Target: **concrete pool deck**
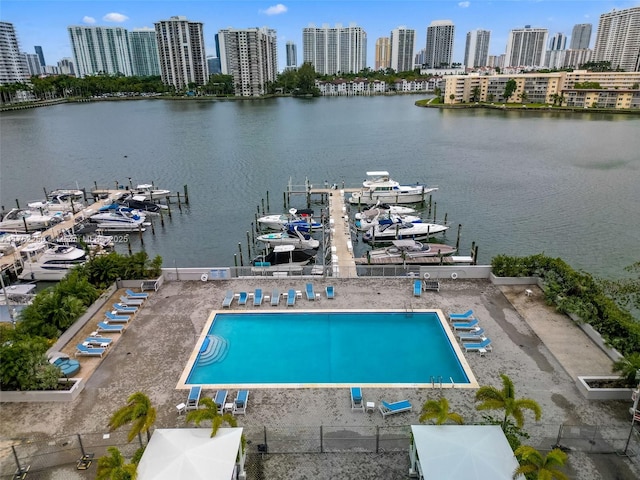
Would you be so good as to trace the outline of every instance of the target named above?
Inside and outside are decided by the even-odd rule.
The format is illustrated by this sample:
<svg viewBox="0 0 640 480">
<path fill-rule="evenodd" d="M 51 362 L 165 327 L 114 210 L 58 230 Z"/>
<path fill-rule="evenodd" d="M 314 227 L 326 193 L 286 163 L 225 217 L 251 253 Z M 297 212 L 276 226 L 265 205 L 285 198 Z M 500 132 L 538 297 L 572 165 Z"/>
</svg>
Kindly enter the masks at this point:
<svg viewBox="0 0 640 480">
<path fill-rule="evenodd" d="M 560 424 L 618 426 L 628 433 L 630 422 L 628 410 L 632 402 L 595 402 L 584 399 L 575 385 L 574 374 L 611 374 L 611 361 L 578 330 L 567 317 L 556 313 L 541 300 L 541 292 L 534 286 L 532 296 L 523 300 L 525 287 L 497 287 L 486 281 L 442 281 L 440 292 L 425 292 L 418 298 L 413 296 L 412 279 L 406 278 L 352 279 L 312 279 L 317 292 L 323 292 L 326 284 L 335 285 L 335 299 L 327 300 L 323 294 L 319 301 L 297 300 L 295 307 L 269 305 L 238 307 L 236 302 L 231 310 L 273 311 L 330 309 L 440 309 L 446 313 L 473 309 L 493 346 L 493 351 L 484 356 L 473 353 L 464 354 L 479 384 L 501 386 L 499 374 L 506 373 L 514 382 L 517 396 L 533 398 L 542 406 L 543 416 L 538 429 L 531 415 L 526 414 L 525 430 L 547 430 L 554 441 Z M 108 431 L 108 419 L 136 390 L 146 393 L 158 409 L 156 427 L 175 428 L 187 426 L 184 416 L 176 415 L 176 406 L 186 400 L 187 392 L 175 387 L 212 310 L 220 309 L 226 290 L 252 291 L 257 287 L 269 292 L 275 285 L 282 291 L 292 288 L 301 289 L 307 279 L 250 278 L 204 282 L 168 282 L 151 296 L 104 359 L 81 359 L 83 375 L 93 370 L 81 395 L 73 403 L 0 404 L 0 433 L 3 447 L 31 439 L 41 440 L 56 436 Z M 252 389 L 246 415 L 238 418 L 239 425 L 254 428 L 338 426 L 404 426 L 418 423 L 421 405 L 427 400 L 445 396 L 452 410 L 461 414 L 467 423 L 480 422 L 483 416 L 475 410 L 474 389 L 363 388 L 364 402 L 410 400 L 414 410 L 383 419 L 377 411 L 372 414 L 351 411 L 349 389 L 265 389 Z M 408 468 L 408 453 L 383 456 L 371 454 L 270 455 L 265 465 L 265 478 L 405 478 Z M 634 479 L 640 477 L 639 457 L 597 456 L 571 451 L 568 472 L 573 479 Z M 95 471 L 86 475 L 71 469 L 55 478 L 94 478 Z M 563 355 L 564 347 L 587 342 L 569 356 Z M 11 450 L 4 447 L 0 461 L 10 461 Z M 202 395 L 213 396 L 216 391 L 204 390 Z M 295 474 L 291 469 L 291 462 L 295 462 Z"/>
</svg>

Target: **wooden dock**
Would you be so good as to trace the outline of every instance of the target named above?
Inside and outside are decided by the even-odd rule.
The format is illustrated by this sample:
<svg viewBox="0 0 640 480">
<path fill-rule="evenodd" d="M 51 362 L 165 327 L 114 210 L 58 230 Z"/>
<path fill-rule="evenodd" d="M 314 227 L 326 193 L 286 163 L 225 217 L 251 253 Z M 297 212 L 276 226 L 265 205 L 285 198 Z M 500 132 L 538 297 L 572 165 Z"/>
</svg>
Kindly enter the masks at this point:
<svg viewBox="0 0 640 480">
<path fill-rule="evenodd" d="M 332 276 L 339 278 L 356 278 L 357 274 L 349 223 L 349 218 L 345 202 L 345 190 L 331 189 L 314 189 L 320 193 L 324 193 L 328 195 L 329 203 L 329 219 L 331 246 L 331 254 Z"/>
</svg>

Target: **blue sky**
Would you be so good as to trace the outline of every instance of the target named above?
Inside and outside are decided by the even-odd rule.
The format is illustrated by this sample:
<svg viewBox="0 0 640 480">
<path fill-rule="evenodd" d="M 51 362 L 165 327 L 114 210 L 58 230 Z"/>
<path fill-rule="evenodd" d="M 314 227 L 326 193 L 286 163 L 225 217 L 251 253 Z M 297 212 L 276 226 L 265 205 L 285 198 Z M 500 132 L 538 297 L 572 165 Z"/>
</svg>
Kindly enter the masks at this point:
<svg viewBox="0 0 640 480">
<path fill-rule="evenodd" d="M 640 6 L 640 0 L 439 0 L 398 0 L 283 0 L 267 1 L 237 0 L 233 1 L 211 0 L 160 1 L 156 0 L 103 1 L 84 0 L 0 0 L 0 20 L 14 24 L 22 50 L 33 54 L 35 45 L 42 46 L 47 64 L 54 65 L 63 57 L 72 57 L 67 27 L 73 25 L 118 26 L 128 29 L 148 27 L 153 28 L 155 22 L 177 15 L 186 16 L 189 20 L 203 22 L 207 55 L 215 55 L 214 35 L 223 27 L 245 28 L 266 26 L 275 29 L 278 35 L 278 52 L 280 68 L 285 64 L 285 43 L 290 40 L 298 45 L 298 63 L 302 63 L 302 29 L 312 23 L 317 26 L 354 23 L 367 31 L 367 66 L 374 67 L 374 49 L 376 38 L 389 35 L 391 29 L 402 26 L 416 30 L 416 51 L 424 47 L 426 40 L 426 28 L 434 20 L 452 20 L 455 26 L 454 62 L 463 62 L 466 32 L 479 28 L 491 31 L 490 55 L 504 54 L 509 30 L 527 25 L 548 29 L 551 36 L 558 32 L 570 36 L 574 25 L 580 23 L 593 23 L 591 47 L 595 41 L 599 16 L 610 11 Z"/>
</svg>

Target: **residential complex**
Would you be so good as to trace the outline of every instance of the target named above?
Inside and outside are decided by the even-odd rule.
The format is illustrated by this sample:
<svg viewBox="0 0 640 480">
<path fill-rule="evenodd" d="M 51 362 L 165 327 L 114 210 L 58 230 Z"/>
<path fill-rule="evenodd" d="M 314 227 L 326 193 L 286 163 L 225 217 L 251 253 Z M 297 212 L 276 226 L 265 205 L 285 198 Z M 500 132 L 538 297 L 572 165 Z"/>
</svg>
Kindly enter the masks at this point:
<svg viewBox="0 0 640 480">
<path fill-rule="evenodd" d="M 425 62 L 424 64 L 426 68 L 438 68 L 450 66 L 452 62 L 455 28 L 453 23 L 449 20 L 438 20 L 432 22 L 427 29 L 427 33 L 425 57 Z"/>
<path fill-rule="evenodd" d="M 347 28 L 338 23 L 334 28 L 324 24 L 320 29 L 312 25 L 303 29 L 303 61 L 313 65 L 317 73 L 324 75 L 334 75 L 340 73 L 358 73 L 366 67 L 367 45 L 367 34 L 362 28 L 352 24 Z"/>
<path fill-rule="evenodd" d="M 606 61 L 611 63 L 612 68 L 627 71 L 640 71 L 640 6 L 624 10 L 615 10 L 600 16 L 593 57 L 594 62 Z"/>
<path fill-rule="evenodd" d="M 188 88 L 190 84 L 203 85 L 208 82 L 208 72 L 202 22 L 189 22 L 185 16 L 174 16 L 167 20 L 156 22 L 155 27 L 160 63 L 161 79 L 167 85 L 172 85 L 178 90 Z"/>
<path fill-rule="evenodd" d="M 18 39 L 13 24 L 6 22 L 0 22 L 0 85 L 23 82 L 29 78 L 29 71 L 25 56 L 21 54 Z"/>
<path fill-rule="evenodd" d="M 69 26 L 68 31 L 78 76 L 83 77 L 89 75 L 106 74 L 132 76 L 131 60 L 128 36 L 128 31 L 120 27 L 101 27 Z"/>
<path fill-rule="evenodd" d="M 413 70 L 414 66 L 414 52 L 415 30 L 403 27 L 399 27 L 391 31 L 390 38 L 391 61 L 390 66 L 395 72 L 400 72 Z"/>
<path fill-rule="evenodd" d="M 544 65 L 545 53 L 547 44 L 548 30 L 543 28 L 533 28 L 528 25 L 521 29 L 513 29 L 509 34 L 505 56 L 505 62 L 504 67 L 540 67 Z"/>
<path fill-rule="evenodd" d="M 218 32 L 220 52 L 221 69 L 223 74 L 233 75 L 236 95 L 243 96 L 260 96 L 266 94 L 269 83 L 275 82 L 277 75 L 277 61 L 276 34 L 275 30 L 264 28 L 253 28 L 249 29 L 225 29 Z"/>
<path fill-rule="evenodd" d="M 287 41 L 286 46 L 286 69 L 293 69 L 297 68 L 297 48 L 295 43 L 291 41 Z"/>
<path fill-rule="evenodd" d="M 491 31 L 478 29 L 473 31 L 468 32 L 466 38 L 465 54 L 463 64 L 467 67 L 483 67 L 488 65 L 488 55 Z"/>
<path fill-rule="evenodd" d="M 554 51 L 566 50 L 566 45 L 567 37 L 563 33 L 557 32 L 551 39 L 549 46 L 549 50 Z"/>
<path fill-rule="evenodd" d="M 375 49 L 375 70 L 385 70 L 391 67 L 391 54 L 390 41 L 389 37 L 381 37 L 376 40 Z"/>
<path fill-rule="evenodd" d="M 573 28 L 571 37 L 570 48 L 572 50 L 588 49 L 590 44 L 592 28 L 592 24 L 576 24 Z"/>
<path fill-rule="evenodd" d="M 147 30 L 137 29 L 129 32 L 130 49 L 133 74 L 139 76 L 160 76 L 160 68 L 157 44 L 156 38 L 156 34 L 154 30 Z"/>
</svg>

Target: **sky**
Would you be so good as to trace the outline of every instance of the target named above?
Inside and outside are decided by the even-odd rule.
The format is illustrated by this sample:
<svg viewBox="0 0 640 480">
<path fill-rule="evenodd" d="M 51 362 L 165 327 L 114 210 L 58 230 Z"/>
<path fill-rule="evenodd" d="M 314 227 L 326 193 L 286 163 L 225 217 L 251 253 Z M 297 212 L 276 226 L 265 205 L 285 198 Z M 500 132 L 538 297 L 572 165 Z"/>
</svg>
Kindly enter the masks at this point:
<svg viewBox="0 0 640 480">
<path fill-rule="evenodd" d="M 489 55 L 499 55 L 505 52 L 509 30 L 526 26 L 548 29 L 550 39 L 557 31 L 570 37 L 574 24 L 591 23 L 593 27 L 590 47 L 594 45 L 600 14 L 640 6 L 640 0 L 366 0 L 268 0 L 264 1 L 244 0 L 131 0 L 117 1 L 85 0 L 0 0 L 0 20 L 14 25 L 22 51 L 34 54 L 34 46 L 42 46 L 47 65 L 55 65 L 62 58 L 72 56 L 67 27 L 79 25 L 90 26 L 119 26 L 127 29 L 154 28 L 154 22 L 179 15 L 204 24 L 205 45 L 207 56 L 215 55 L 214 35 L 222 28 L 241 28 L 268 27 L 277 31 L 279 69 L 283 69 L 286 62 L 285 46 L 287 41 L 293 41 L 297 46 L 297 62 L 302 63 L 302 29 L 312 24 L 318 27 L 327 24 L 358 25 L 367 33 L 367 66 L 374 68 L 374 48 L 377 37 L 389 36 L 392 29 L 402 26 L 416 31 L 415 52 L 425 47 L 427 26 L 434 20 L 451 20 L 455 26 L 453 62 L 463 62 L 467 31 L 478 29 L 491 30 Z"/>
</svg>

